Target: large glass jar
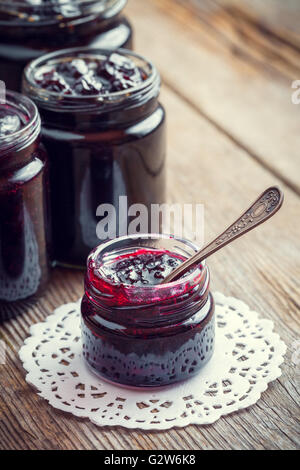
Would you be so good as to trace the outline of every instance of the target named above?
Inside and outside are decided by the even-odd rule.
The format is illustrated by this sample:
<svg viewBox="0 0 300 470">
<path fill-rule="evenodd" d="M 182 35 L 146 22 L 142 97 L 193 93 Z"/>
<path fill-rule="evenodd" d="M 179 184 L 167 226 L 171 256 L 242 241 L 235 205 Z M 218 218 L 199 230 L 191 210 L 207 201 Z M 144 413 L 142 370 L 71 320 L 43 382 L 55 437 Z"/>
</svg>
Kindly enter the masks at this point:
<svg viewBox="0 0 300 470">
<path fill-rule="evenodd" d="M 184 259 L 193 255 L 198 248 L 191 242 L 168 236 L 151 234 L 124 237 L 102 244 L 91 253 L 88 259 L 85 283 L 85 294 L 81 303 L 83 355 L 88 366 L 99 375 L 107 380 L 129 386 L 152 387 L 166 385 L 189 378 L 196 374 L 212 356 L 214 347 L 214 302 L 209 290 L 209 271 L 204 261 L 178 280 L 167 284 L 147 284 L 146 277 L 159 278 L 163 268 L 178 258 Z M 116 282 L 125 274 L 129 274 L 129 282 Z M 142 283 L 134 282 L 140 277 Z"/>
<path fill-rule="evenodd" d="M 24 93 L 30 96 L 38 106 L 42 120 L 42 139 L 48 153 L 50 164 L 50 179 L 52 210 L 53 240 L 54 260 L 64 265 L 85 267 L 87 257 L 90 251 L 102 241 L 97 234 L 97 225 L 104 214 L 96 213 L 99 206 L 105 204 L 112 204 L 116 210 L 117 222 L 122 218 L 122 226 L 127 226 L 127 210 L 120 207 L 119 202 L 125 195 L 127 207 L 137 203 L 142 204 L 149 208 L 151 204 L 161 204 L 165 198 L 165 112 L 158 100 L 160 89 L 160 77 L 155 67 L 141 56 L 125 50 L 120 50 L 120 54 L 133 60 L 148 77 L 134 88 L 113 93 L 81 96 L 63 95 L 41 88 L 35 81 L 36 71 L 46 64 L 56 64 L 74 57 L 89 60 L 96 58 L 104 59 L 110 55 L 111 51 L 84 49 L 71 49 L 46 55 L 30 63 L 25 69 L 23 85 Z M 120 235 L 120 223 L 116 235 Z"/>
<path fill-rule="evenodd" d="M 7 92 L 5 103 L 0 104 L 0 319 L 5 315 L 5 305 L 10 302 L 21 301 L 42 292 L 48 278 L 48 244 L 49 240 L 48 219 L 48 203 L 47 196 L 48 192 L 46 162 L 46 153 L 39 141 L 40 129 L 40 117 L 37 109 L 33 102 L 26 97 L 14 92 Z"/>
<path fill-rule="evenodd" d="M 132 27 L 122 13 L 127 0 L 53 0 L 49 1 L 39 0 L 0 0 L 0 80 L 4 81 L 8 89 L 20 91 L 22 72 L 28 62 L 48 52 L 68 47 L 85 46 L 116 49 L 121 47 L 132 48 Z"/>
</svg>

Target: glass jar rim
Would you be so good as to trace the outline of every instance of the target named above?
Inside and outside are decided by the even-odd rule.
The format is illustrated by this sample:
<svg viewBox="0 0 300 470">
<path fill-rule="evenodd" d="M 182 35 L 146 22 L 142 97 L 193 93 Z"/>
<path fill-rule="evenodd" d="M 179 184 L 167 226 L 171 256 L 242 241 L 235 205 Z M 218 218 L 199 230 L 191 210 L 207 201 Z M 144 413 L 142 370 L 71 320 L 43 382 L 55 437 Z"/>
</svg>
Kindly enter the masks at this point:
<svg viewBox="0 0 300 470">
<path fill-rule="evenodd" d="M 18 130 L 10 134 L 3 136 L 0 135 L 0 144 L 1 156 L 6 152 L 18 149 L 22 149 L 25 145 L 28 146 L 37 138 L 40 132 L 41 121 L 37 107 L 33 101 L 28 97 L 14 91 L 6 90 L 5 93 L 5 102 L 0 104 L 0 106 L 7 104 L 12 106 L 23 112 L 28 119 L 28 122 Z"/>
<path fill-rule="evenodd" d="M 143 233 L 144 234 L 137 233 L 139 234 L 133 234 L 120 237 L 103 243 L 97 247 L 89 254 L 87 262 L 87 267 L 90 259 L 96 260 L 101 254 L 104 250 L 108 250 L 111 246 L 117 243 L 127 240 L 147 239 L 151 238 L 158 239 L 169 239 L 176 240 L 186 245 L 190 248 L 194 250 L 195 252 L 199 250 L 199 246 L 194 243 L 190 241 L 176 236 L 171 234 Z M 163 290 L 167 288 L 172 288 L 191 281 L 198 275 L 202 273 L 205 270 L 199 268 L 199 264 L 194 267 L 196 268 L 192 268 L 189 273 L 181 277 L 177 280 L 169 282 L 170 283 L 151 285 L 145 285 L 140 289 L 145 289 L 147 290 L 152 289 L 159 290 Z M 204 259 L 200 264 L 203 268 L 206 267 L 206 262 Z M 129 284 L 125 286 L 136 290 L 136 287 Z"/>
<path fill-rule="evenodd" d="M 49 12 L 55 8 L 61 8 L 69 6 L 80 8 L 82 14 L 88 13 L 97 7 L 97 14 L 105 13 L 111 9 L 117 8 L 116 14 L 120 11 L 126 6 L 127 0 L 72 0 L 70 3 L 70 0 L 52 0 L 51 3 L 45 2 L 44 4 L 42 1 L 33 3 L 25 0 L 19 0 L 13 2 L 14 10 L 20 9 L 24 11 L 27 9 L 31 12 L 36 9 L 44 13 Z M 0 0 L 0 7 L 8 5 L 11 9 L 12 5 L 11 0 Z M 72 18 L 72 15 L 69 16 Z"/>
<path fill-rule="evenodd" d="M 93 4 L 114 5 L 121 2 L 127 3 L 127 0 L 72 0 L 71 3 L 77 5 L 84 4 L 88 5 L 89 4 Z M 49 4 L 45 3 L 41 0 L 40 3 L 36 1 L 33 3 L 27 0 L 16 0 L 18 1 L 13 1 L 13 5 L 20 6 L 27 6 L 32 8 L 36 6 L 40 8 L 49 8 Z M 67 4 L 70 4 L 70 0 L 51 0 L 51 6 L 63 6 Z M 0 4 L 7 4 L 5 3 L 12 4 L 11 0 L 0 0 Z"/>
<path fill-rule="evenodd" d="M 153 243 L 146 246 L 147 240 L 167 240 L 179 244 L 166 248 L 170 251 L 176 252 L 175 247 L 178 253 L 185 256 L 193 254 L 200 248 L 192 242 L 169 234 L 133 234 L 114 239 L 101 244 L 93 250 L 88 257 L 87 262 L 86 288 L 97 303 L 97 299 L 102 303 L 113 305 L 118 309 L 119 306 L 114 299 L 115 294 L 120 294 L 128 306 L 147 305 L 156 303 L 158 304 L 172 298 L 178 298 L 201 284 L 207 284 L 209 281 L 209 273 L 205 261 L 198 264 L 185 275 L 174 281 L 163 284 L 137 286 L 129 284 L 120 284 L 111 282 L 106 278 L 102 277 L 100 272 L 101 264 L 101 258 L 117 251 L 118 247 L 123 246 L 122 251 L 131 247 L 126 247 L 126 243 L 141 241 L 146 245 L 140 245 L 148 248 L 155 247 Z M 89 275 L 96 272 L 100 273 L 95 279 Z M 101 284 L 101 288 L 98 284 L 99 280 Z"/>
<path fill-rule="evenodd" d="M 147 233 L 123 236 L 103 243 L 94 249 L 90 254 L 87 261 L 87 271 L 85 281 L 85 295 L 89 302 L 99 309 L 99 313 L 94 316 L 93 323 L 99 321 L 100 316 L 110 321 L 115 321 L 119 323 L 146 325 L 155 322 L 161 323 L 181 321 L 185 318 L 189 318 L 205 305 L 208 297 L 210 276 L 208 268 L 205 261 L 200 263 L 186 275 L 177 280 L 164 284 L 138 286 L 129 284 L 113 283 L 101 274 L 101 255 L 116 256 L 124 254 L 140 248 L 152 248 L 163 249 L 187 256 L 194 254 L 199 248 L 195 243 L 169 234 L 151 234 Z M 157 240 L 168 243 L 147 244 L 148 239 Z M 139 246 L 135 245 L 136 240 L 140 240 Z"/>
<path fill-rule="evenodd" d="M 99 108 L 99 104 L 113 108 L 119 108 L 126 99 L 133 107 L 136 100 L 141 105 L 141 97 L 148 99 L 152 96 L 157 96 L 160 86 L 160 76 L 157 69 L 153 63 L 139 54 L 127 49 L 122 48 L 118 49 L 107 49 L 86 47 L 77 47 L 51 52 L 31 61 L 25 68 L 23 74 L 23 83 L 22 88 L 25 93 L 37 102 L 39 106 L 49 109 L 57 110 L 57 101 L 63 102 L 63 111 L 76 111 Z M 47 90 L 39 86 L 35 81 L 33 76 L 37 69 L 48 63 L 55 63 L 55 61 L 69 56 L 76 58 L 96 56 L 101 57 L 107 57 L 114 52 L 138 61 L 142 62 L 144 67 L 148 68 L 147 77 L 143 82 L 129 89 L 111 93 L 99 93 L 91 95 L 68 95 Z"/>
</svg>

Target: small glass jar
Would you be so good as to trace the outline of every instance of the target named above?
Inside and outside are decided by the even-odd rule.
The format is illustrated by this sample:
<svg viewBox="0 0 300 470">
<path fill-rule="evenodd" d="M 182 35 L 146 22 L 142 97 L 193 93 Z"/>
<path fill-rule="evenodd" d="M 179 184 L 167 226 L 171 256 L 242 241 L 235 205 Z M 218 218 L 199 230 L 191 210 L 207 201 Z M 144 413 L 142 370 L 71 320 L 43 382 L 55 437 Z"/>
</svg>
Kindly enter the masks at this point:
<svg viewBox="0 0 300 470">
<path fill-rule="evenodd" d="M 4 81 L 8 89 L 21 91 L 21 82 L 23 69 L 28 62 L 48 52 L 68 47 L 87 46 L 91 47 L 116 49 L 121 47 L 132 48 L 132 28 L 127 19 L 121 14 L 127 0 L 53 0 L 49 1 L 37 0 L 0 0 L 0 80 Z"/>
<path fill-rule="evenodd" d="M 5 305 L 10 302 L 20 301 L 40 294 L 45 286 L 49 274 L 48 259 L 49 227 L 48 229 L 48 190 L 46 164 L 46 153 L 39 141 L 40 129 L 40 117 L 37 109 L 33 102 L 26 97 L 14 92 L 7 91 L 5 103 L 0 104 L 0 111 L 3 117 L 7 113 L 21 118 L 23 124 L 19 129 L 11 133 L 0 132 L 0 319 L 5 315 Z"/>
<path fill-rule="evenodd" d="M 33 80 L 37 70 L 44 65 L 56 64 L 66 59 L 75 58 L 90 60 L 94 58 L 103 60 L 110 56 L 111 51 L 82 48 L 61 51 L 43 56 L 27 66 L 24 73 L 23 90 L 37 105 L 42 119 L 42 140 L 49 156 L 53 235 L 54 260 L 62 265 L 80 267 L 85 267 L 86 259 L 90 251 L 102 241 L 98 238 L 96 228 L 101 219 L 96 214 L 99 205 L 106 204 L 113 205 L 119 217 L 119 203 L 122 196 L 127 197 L 127 206 L 138 203 L 150 208 L 150 204 L 159 204 L 165 201 L 165 112 L 158 100 L 160 89 L 160 77 L 155 67 L 142 57 L 127 50 L 119 50 L 118 53 L 130 58 L 148 77 L 137 86 L 126 90 L 112 93 L 87 96 L 61 95 L 42 88 Z M 120 208 L 122 219 L 127 217 Z M 128 225 L 128 220 L 123 220 L 122 224 Z M 117 226 L 117 234 L 121 235 Z"/>
<path fill-rule="evenodd" d="M 85 282 L 85 293 L 81 303 L 83 355 L 88 366 L 104 379 L 124 385 L 138 387 L 155 387 L 169 384 L 187 379 L 195 375 L 212 356 L 214 345 L 214 301 L 209 289 L 209 272 L 205 262 L 197 266 L 186 275 L 176 281 L 167 284 L 138 286 L 126 284 L 111 283 L 103 274 L 102 265 L 120 256 L 132 256 L 137 250 L 146 249 L 164 250 L 185 257 L 192 256 L 199 247 L 188 241 L 165 235 L 148 234 L 122 237 L 101 245 L 92 252 L 88 258 Z"/>
</svg>

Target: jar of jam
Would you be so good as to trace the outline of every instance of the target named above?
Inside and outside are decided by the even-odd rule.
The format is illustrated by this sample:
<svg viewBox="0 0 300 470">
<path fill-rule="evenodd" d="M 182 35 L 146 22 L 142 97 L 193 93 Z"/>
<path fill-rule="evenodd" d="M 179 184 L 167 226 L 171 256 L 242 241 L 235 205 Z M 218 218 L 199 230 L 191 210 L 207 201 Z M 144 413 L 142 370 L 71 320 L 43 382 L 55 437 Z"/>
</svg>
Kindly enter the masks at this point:
<svg viewBox="0 0 300 470">
<path fill-rule="evenodd" d="M 81 303 L 83 355 L 88 366 L 104 379 L 124 385 L 138 387 L 153 387 L 166 385 L 193 377 L 213 355 L 214 341 L 214 301 L 209 289 L 209 271 L 204 261 L 178 280 L 165 284 L 159 284 L 172 270 L 188 257 L 192 256 L 198 248 L 192 242 L 165 235 L 146 234 L 119 238 L 100 245 L 89 255 L 85 283 L 85 293 Z"/>
<path fill-rule="evenodd" d="M 49 156 L 54 260 L 62 265 L 84 267 L 89 252 L 103 240 L 128 233 L 121 233 L 121 226 L 128 226 L 130 218 L 119 203 L 126 198 L 126 208 L 136 203 L 142 204 L 149 208 L 151 204 L 165 202 L 165 112 L 158 100 L 160 88 L 160 77 L 155 67 L 141 56 L 121 49 L 117 53 L 105 50 L 84 48 L 66 50 L 46 55 L 30 63 L 25 69 L 23 84 L 24 93 L 31 97 L 38 106 L 42 120 L 42 139 Z M 112 205 L 116 213 L 117 226 L 114 234 L 100 235 L 97 226 L 103 220 L 106 204 Z"/>
<path fill-rule="evenodd" d="M 49 1 L 39 0 L 0 0 L 0 79 L 6 83 L 6 88 L 20 92 L 21 86 L 22 71 L 28 62 L 48 52 L 68 47 L 85 46 L 116 49 L 121 47 L 132 48 L 132 30 L 130 22 L 121 14 L 127 0 L 53 0 Z"/>
<path fill-rule="evenodd" d="M 40 129 L 40 118 L 37 108 L 31 100 L 17 93 L 7 91 L 5 103 L 0 104 L 0 319 L 5 313 L 5 305 L 10 302 L 22 301 L 41 292 L 48 278 L 48 243 L 49 239 L 48 216 L 46 153 L 39 141 Z"/>
</svg>

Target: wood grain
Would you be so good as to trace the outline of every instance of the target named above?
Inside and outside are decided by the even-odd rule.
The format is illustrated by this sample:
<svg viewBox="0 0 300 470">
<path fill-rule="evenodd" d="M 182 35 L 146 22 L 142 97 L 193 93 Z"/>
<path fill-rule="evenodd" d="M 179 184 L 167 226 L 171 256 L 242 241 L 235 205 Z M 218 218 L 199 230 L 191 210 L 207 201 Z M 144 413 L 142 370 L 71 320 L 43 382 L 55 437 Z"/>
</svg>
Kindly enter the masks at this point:
<svg viewBox="0 0 300 470">
<path fill-rule="evenodd" d="M 282 210 L 267 223 L 210 258 L 212 288 L 242 299 L 261 315 L 274 321 L 276 331 L 287 344 L 288 349 L 280 378 L 271 384 L 256 404 L 248 409 L 227 416 L 208 426 L 190 426 L 165 432 L 145 432 L 117 427 L 99 428 L 88 422 L 52 408 L 25 382 L 25 375 L 17 354 L 33 323 L 41 321 L 62 303 L 77 300 L 83 291 L 82 272 L 55 269 L 45 296 L 33 306 L 25 306 L 22 314 L 1 325 L 0 333 L 7 345 L 7 363 L 0 368 L 0 449 L 189 449 L 299 449 L 299 388 L 300 368 L 292 363 L 293 343 L 299 336 L 299 304 L 300 244 L 299 229 L 300 199 L 297 193 L 296 172 L 299 149 L 296 125 L 288 130 L 291 140 L 284 145 L 295 148 L 286 154 L 287 162 L 284 169 L 280 160 L 275 164 L 270 157 L 278 157 L 280 152 L 278 131 L 283 134 L 296 115 L 296 110 L 286 105 L 284 97 L 286 92 L 281 73 L 275 74 L 273 82 L 268 85 L 267 73 L 256 60 L 245 64 L 238 56 L 231 54 L 222 36 L 212 35 L 200 20 L 194 19 L 187 31 L 184 27 L 184 21 L 178 12 L 185 11 L 188 19 L 191 14 L 189 2 L 184 10 L 177 0 L 173 2 L 175 9 L 168 10 L 169 1 L 149 0 L 145 2 L 131 0 L 128 11 L 135 27 L 137 49 L 157 62 L 163 73 L 164 83 L 161 99 L 168 113 L 168 197 L 170 202 L 205 203 L 205 239 L 212 238 L 246 207 L 267 186 L 279 184 L 285 192 L 285 201 Z M 267 112 L 261 104 L 263 87 L 273 99 Z M 273 130 L 273 137 L 265 127 L 264 122 L 269 122 Z M 251 87 L 245 86 L 244 77 L 250 77 Z M 221 104 L 214 94 L 223 97 L 227 104 Z M 199 75 L 197 88 L 193 82 L 197 70 Z M 233 94 L 232 109 L 228 111 L 230 98 Z M 241 99 L 245 91 L 248 107 Z M 256 128 L 246 132 L 249 123 Z"/>
<path fill-rule="evenodd" d="M 272 59 L 272 55 L 263 49 L 259 49 L 255 41 L 240 32 L 243 27 L 259 41 L 264 40 L 270 48 L 280 49 L 271 35 L 261 33 L 262 28 L 253 27 L 245 12 L 241 21 L 239 9 L 231 12 L 226 9 L 191 9 L 189 0 L 154 0 L 147 2 L 132 0 L 129 4 L 129 8 L 136 32 L 135 44 L 138 52 L 147 53 L 157 65 L 166 84 L 214 125 L 219 131 L 224 133 L 275 176 L 300 193 L 299 175 L 300 169 L 299 148 L 300 144 L 299 119 L 300 106 L 291 103 L 291 82 L 299 76 L 299 49 L 281 45 L 283 49 L 288 48 L 297 67 L 285 77 L 281 69 L 287 70 L 287 65 L 280 66 L 281 61 Z M 287 57 L 287 52 L 282 51 L 282 56 Z"/>
</svg>

